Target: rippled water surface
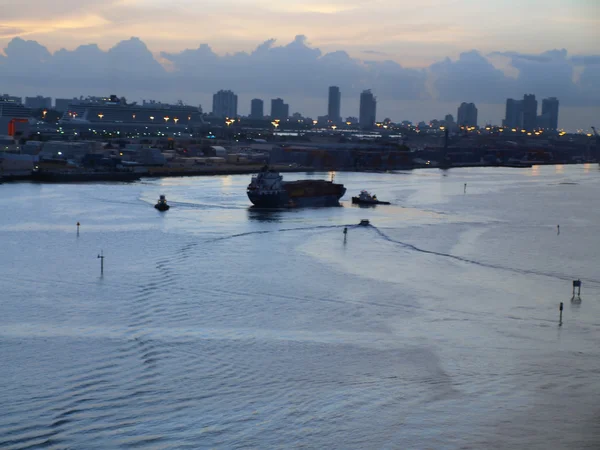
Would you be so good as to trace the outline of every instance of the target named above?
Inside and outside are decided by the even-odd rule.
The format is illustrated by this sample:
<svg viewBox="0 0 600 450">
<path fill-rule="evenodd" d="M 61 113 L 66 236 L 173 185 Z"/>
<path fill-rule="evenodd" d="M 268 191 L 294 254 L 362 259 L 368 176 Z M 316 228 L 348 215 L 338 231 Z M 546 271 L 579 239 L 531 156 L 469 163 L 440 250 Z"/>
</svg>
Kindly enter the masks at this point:
<svg viewBox="0 0 600 450">
<path fill-rule="evenodd" d="M 267 212 L 251 209 L 245 194 L 248 176 L 152 179 L 130 184 L 3 184 L 0 189 L 0 448 L 197 448 L 552 449 L 600 449 L 600 172 L 596 164 L 515 169 L 460 169 L 381 174 L 336 173 L 336 180 L 349 188 L 342 207 Z M 394 205 L 369 208 L 352 207 L 348 198 L 365 187 Z M 579 277 L 583 283 L 581 303 L 571 303 L 571 281 Z M 173 208 L 161 214 L 151 206 L 164 193 Z M 286 174 L 285 179 L 301 177 L 329 178 L 329 174 Z M 558 328 L 559 302 L 564 302 L 564 325 Z M 100 250 L 106 255 L 104 276 L 100 276 Z M 354 226 L 364 217 L 371 221 L 371 227 Z"/>
</svg>

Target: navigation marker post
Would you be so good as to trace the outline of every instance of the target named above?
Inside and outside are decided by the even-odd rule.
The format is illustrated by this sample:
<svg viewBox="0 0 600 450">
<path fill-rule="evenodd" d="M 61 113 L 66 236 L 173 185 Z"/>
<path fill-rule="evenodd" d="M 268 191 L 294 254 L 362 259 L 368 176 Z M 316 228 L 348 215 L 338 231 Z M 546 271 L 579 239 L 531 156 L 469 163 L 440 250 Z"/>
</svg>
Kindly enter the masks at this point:
<svg viewBox="0 0 600 450">
<path fill-rule="evenodd" d="M 563 302 L 561 302 L 559 308 L 560 313 L 559 322 L 559 326 L 562 326 L 562 322 L 563 308 Z"/>
<path fill-rule="evenodd" d="M 77 222 L 77 236 L 79 236 L 80 222 Z"/>
<path fill-rule="evenodd" d="M 101 259 L 101 275 L 103 275 L 104 261 L 105 255 L 104 257 L 103 252 L 101 249 L 101 253 L 96 257 L 100 259 Z"/>
</svg>

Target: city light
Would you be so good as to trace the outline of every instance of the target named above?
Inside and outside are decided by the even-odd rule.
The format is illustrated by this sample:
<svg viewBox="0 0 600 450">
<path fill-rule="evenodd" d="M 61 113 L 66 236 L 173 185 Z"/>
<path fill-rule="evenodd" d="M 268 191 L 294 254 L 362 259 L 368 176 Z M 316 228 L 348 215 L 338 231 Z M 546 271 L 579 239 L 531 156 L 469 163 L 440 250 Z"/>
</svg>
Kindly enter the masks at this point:
<svg viewBox="0 0 600 450">
<path fill-rule="evenodd" d="M 98 116 L 101 120 L 104 116 L 104 114 L 103 113 L 99 113 Z"/>
<path fill-rule="evenodd" d="M 178 123 L 179 119 L 176 117 L 173 119 L 176 124 Z"/>
<path fill-rule="evenodd" d="M 168 122 L 169 118 L 170 117 L 166 116 L 164 118 L 165 122 Z"/>
</svg>

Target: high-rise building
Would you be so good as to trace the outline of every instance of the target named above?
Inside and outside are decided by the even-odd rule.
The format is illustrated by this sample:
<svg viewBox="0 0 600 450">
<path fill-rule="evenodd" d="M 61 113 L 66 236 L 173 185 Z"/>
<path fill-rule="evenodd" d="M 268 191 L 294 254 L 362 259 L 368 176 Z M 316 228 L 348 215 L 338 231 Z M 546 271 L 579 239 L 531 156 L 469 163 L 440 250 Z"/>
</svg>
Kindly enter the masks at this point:
<svg viewBox="0 0 600 450">
<path fill-rule="evenodd" d="M 256 98 L 251 100 L 251 107 L 250 118 L 255 119 L 262 119 L 264 116 L 264 103 L 262 99 L 258 99 Z"/>
<path fill-rule="evenodd" d="M 221 90 L 213 95 L 213 103 L 212 114 L 217 117 L 224 118 L 229 117 L 233 118 L 237 116 L 238 96 L 229 90 Z"/>
<path fill-rule="evenodd" d="M 477 121 L 478 111 L 474 103 L 468 103 L 464 102 L 458 107 L 457 118 L 457 126 L 477 127 Z"/>
<path fill-rule="evenodd" d="M 55 101 L 55 107 L 54 109 L 60 112 L 64 112 L 68 110 L 70 104 L 77 103 L 77 99 L 62 99 L 56 98 Z"/>
<path fill-rule="evenodd" d="M 375 98 L 370 89 L 369 90 L 365 90 L 361 93 L 360 98 L 359 122 L 359 126 L 364 129 L 369 129 L 374 127 L 376 120 L 376 107 L 377 103 Z"/>
<path fill-rule="evenodd" d="M 271 119 L 286 120 L 289 116 L 289 105 L 285 103 L 281 98 L 271 99 Z"/>
<path fill-rule="evenodd" d="M 32 109 L 50 109 L 52 106 L 52 99 L 49 97 L 44 97 L 39 95 L 35 97 L 25 97 L 25 106 Z"/>
<path fill-rule="evenodd" d="M 328 109 L 328 119 L 333 122 L 337 123 L 341 122 L 340 107 L 341 109 L 341 95 L 339 87 L 335 86 L 329 86 Z"/>
<path fill-rule="evenodd" d="M 529 131 L 534 130 L 537 126 L 537 101 L 534 94 L 525 94 L 522 103 L 523 107 L 522 120 L 522 128 Z"/>
<path fill-rule="evenodd" d="M 506 107 L 505 118 L 503 122 L 504 127 L 512 128 L 522 128 L 523 112 L 523 101 L 521 100 L 507 99 L 506 103 Z"/>
<path fill-rule="evenodd" d="M 551 97 L 552 98 L 542 99 L 542 116 L 545 122 L 544 127 L 550 129 L 554 130 L 558 129 L 558 122 L 559 102 L 557 98 Z M 542 126 L 542 124 L 539 125 Z"/>
</svg>

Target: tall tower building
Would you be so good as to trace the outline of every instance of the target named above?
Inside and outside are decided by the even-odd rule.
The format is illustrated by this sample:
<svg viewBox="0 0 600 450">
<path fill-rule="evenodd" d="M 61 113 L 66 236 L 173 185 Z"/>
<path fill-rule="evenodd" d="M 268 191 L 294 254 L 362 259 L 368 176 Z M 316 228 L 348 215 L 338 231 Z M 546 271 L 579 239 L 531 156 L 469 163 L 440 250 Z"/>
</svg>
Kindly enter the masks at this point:
<svg viewBox="0 0 600 450">
<path fill-rule="evenodd" d="M 463 102 L 458 108 L 457 117 L 457 125 L 460 126 L 477 127 L 478 111 L 474 103 L 467 103 Z"/>
<path fill-rule="evenodd" d="M 337 123 L 341 122 L 340 108 L 341 106 L 341 95 L 339 87 L 335 86 L 329 86 L 328 109 L 328 119 L 333 122 Z"/>
<path fill-rule="evenodd" d="M 559 103 L 558 99 L 554 97 L 549 98 L 542 100 L 542 116 L 545 120 L 547 128 L 554 130 L 558 129 L 558 123 Z"/>
<path fill-rule="evenodd" d="M 289 105 L 285 103 L 281 98 L 271 99 L 271 119 L 286 120 L 289 116 Z"/>
<path fill-rule="evenodd" d="M 376 120 L 376 99 L 372 93 L 370 89 L 362 92 L 360 96 L 359 126 L 364 129 L 370 129 L 374 127 Z"/>
<path fill-rule="evenodd" d="M 251 107 L 250 118 L 255 119 L 262 119 L 264 116 L 264 104 L 263 100 L 259 99 L 252 99 L 251 102 Z"/>
<path fill-rule="evenodd" d="M 529 131 L 534 130 L 537 126 L 537 108 L 538 104 L 534 94 L 525 94 L 523 101 L 523 111 L 522 128 Z"/>
<path fill-rule="evenodd" d="M 515 100 L 509 98 L 506 102 L 506 107 L 505 118 L 503 122 L 504 127 L 512 128 L 522 128 L 523 112 L 523 100 Z"/>
<path fill-rule="evenodd" d="M 212 114 L 217 117 L 224 118 L 229 117 L 233 118 L 237 117 L 238 96 L 229 90 L 221 90 L 213 95 L 213 103 Z"/>
</svg>

